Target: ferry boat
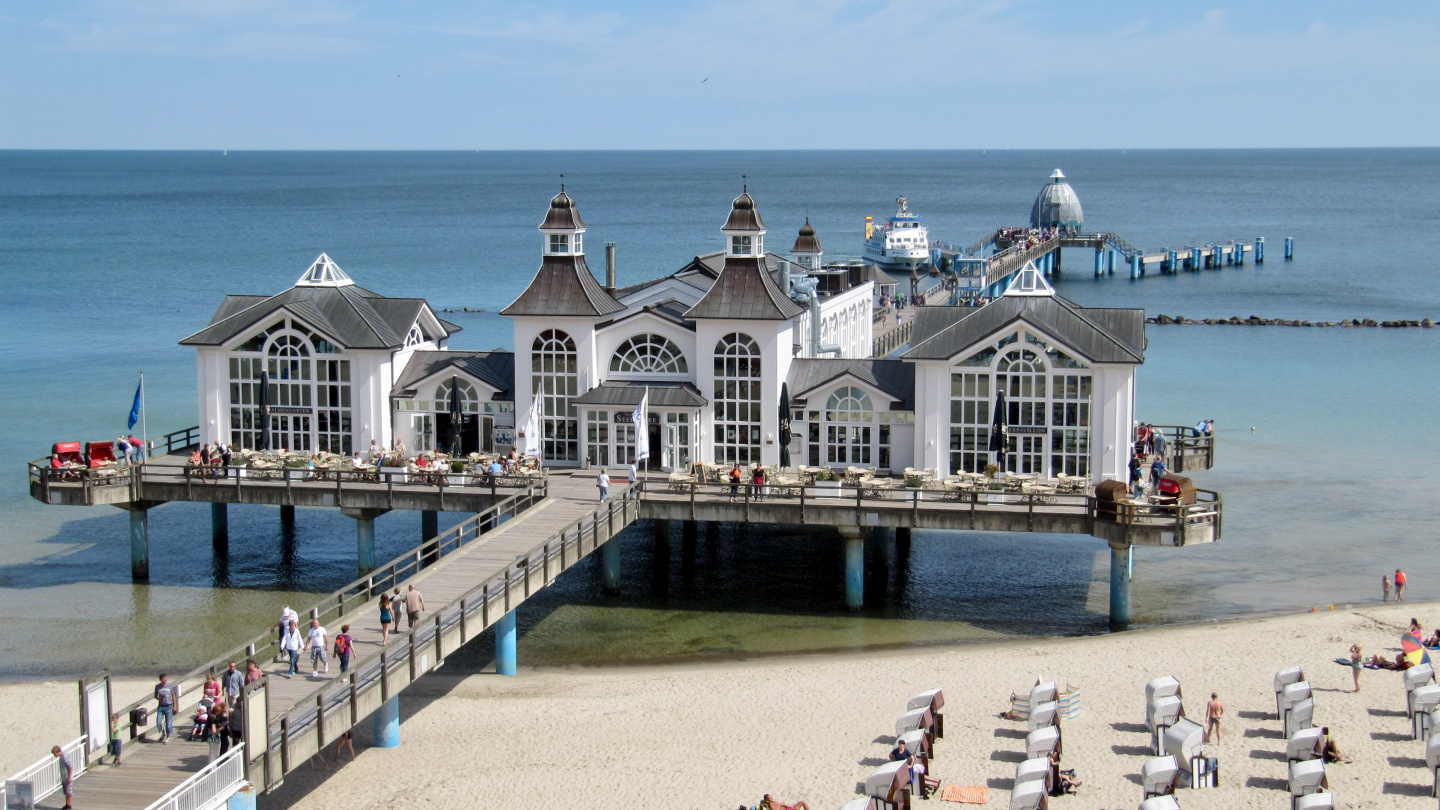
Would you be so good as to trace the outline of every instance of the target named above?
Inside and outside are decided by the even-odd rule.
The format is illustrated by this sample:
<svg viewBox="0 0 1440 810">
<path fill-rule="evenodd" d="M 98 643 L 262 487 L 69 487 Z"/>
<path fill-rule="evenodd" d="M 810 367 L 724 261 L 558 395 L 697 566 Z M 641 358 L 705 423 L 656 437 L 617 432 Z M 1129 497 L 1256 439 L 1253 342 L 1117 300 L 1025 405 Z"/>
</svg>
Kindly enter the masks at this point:
<svg viewBox="0 0 1440 810">
<path fill-rule="evenodd" d="M 907 198 L 897 198 L 898 210 L 885 224 L 876 225 L 871 217 L 866 217 L 863 259 L 876 265 L 885 270 L 896 270 L 907 271 L 916 270 L 930 263 L 930 248 L 927 230 L 918 214 L 909 211 Z"/>
</svg>

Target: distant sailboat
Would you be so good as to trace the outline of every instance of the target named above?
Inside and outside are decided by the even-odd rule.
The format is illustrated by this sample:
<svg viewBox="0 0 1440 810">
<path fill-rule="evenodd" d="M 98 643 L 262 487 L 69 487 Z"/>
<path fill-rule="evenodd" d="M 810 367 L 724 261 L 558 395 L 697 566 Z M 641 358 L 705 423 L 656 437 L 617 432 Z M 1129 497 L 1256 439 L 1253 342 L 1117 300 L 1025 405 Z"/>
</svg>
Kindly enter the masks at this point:
<svg viewBox="0 0 1440 810">
<path fill-rule="evenodd" d="M 222 156 L 228 156 L 228 149 L 224 149 L 223 151 L 222 149 Z"/>
</svg>

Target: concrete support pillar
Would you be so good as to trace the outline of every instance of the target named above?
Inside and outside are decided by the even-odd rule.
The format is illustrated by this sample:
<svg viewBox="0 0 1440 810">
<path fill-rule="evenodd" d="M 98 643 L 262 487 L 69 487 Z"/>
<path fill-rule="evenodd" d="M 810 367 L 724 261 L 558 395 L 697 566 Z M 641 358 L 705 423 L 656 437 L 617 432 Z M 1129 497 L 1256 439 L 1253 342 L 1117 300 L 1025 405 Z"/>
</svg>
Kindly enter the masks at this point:
<svg viewBox="0 0 1440 810">
<path fill-rule="evenodd" d="M 682 544 L 694 546 L 692 545 L 697 541 L 698 533 L 698 522 L 690 520 L 682 521 Z"/>
<path fill-rule="evenodd" d="M 1199 271 L 1201 268 L 1202 257 L 1201 256 L 1201 249 L 1197 247 L 1191 249 L 1190 267 L 1188 268 L 1192 271 Z"/>
<path fill-rule="evenodd" d="M 515 610 L 511 610 L 502 616 L 495 625 L 495 634 L 496 652 L 495 656 L 497 673 L 503 676 L 515 676 L 517 672 L 517 643 L 516 614 Z"/>
<path fill-rule="evenodd" d="M 1255 255 L 1254 259 L 1256 264 L 1263 264 L 1264 260 L 1264 249 L 1265 241 L 1264 237 L 1257 237 L 1255 241 Z"/>
<path fill-rule="evenodd" d="M 604 589 L 606 593 L 618 593 L 621 588 L 621 559 L 620 538 L 614 537 L 601 545 L 604 580 Z"/>
<path fill-rule="evenodd" d="M 669 541 L 671 529 L 671 522 L 667 519 L 657 519 L 652 521 L 652 525 L 655 541 L 658 543 L 664 543 Z"/>
<path fill-rule="evenodd" d="M 1107 260 L 1108 266 L 1108 273 L 1113 275 L 1115 271 L 1117 263 L 1117 251 L 1113 249 L 1106 250 L 1108 256 Z"/>
<path fill-rule="evenodd" d="M 212 545 L 216 551 L 228 551 L 228 505 L 224 503 L 211 503 L 212 531 Z"/>
<path fill-rule="evenodd" d="M 848 609 L 857 610 L 864 607 L 864 571 L 865 551 L 864 536 L 858 528 L 842 527 L 840 532 L 845 544 L 845 557 L 846 571 L 845 582 L 846 604 Z"/>
<path fill-rule="evenodd" d="M 374 519 L 389 510 L 370 508 L 341 508 L 342 514 L 356 521 L 357 554 L 358 568 L 362 575 L 373 571 L 377 566 L 374 533 Z"/>
<path fill-rule="evenodd" d="M 398 747 L 400 743 L 399 730 L 399 704 L 398 695 L 392 695 L 389 699 L 383 702 L 373 715 L 373 726 L 374 746 L 380 748 L 391 748 Z"/>
<path fill-rule="evenodd" d="M 1050 255 L 1052 257 L 1051 270 L 1051 275 L 1059 279 L 1062 272 L 1062 262 L 1063 254 L 1061 248 L 1057 247 Z"/>
<path fill-rule="evenodd" d="M 227 800 L 226 810 L 256 810 L 256 798 L 259 790 L 252 784 L 246 784 Z"/>
<path fill-rule="evenodd" d="M 895 534 L 896 542 L 900 544 L 908 545 L 911 540 L 911 529 L 907 527 L 899 527 L 894 530 Z"/>
<path fill-rule="evenodd" d="M 1179 273 L 1179 265 L 1178 252 L 1175 250 L 1170 250 L 1168 253 L 1169 273 L 1174 274 Z"/>
<path fill-rule="evenodd" d="M 1104 254 L 1101 250 L 1097 249 L 1094 258 L 1094 273 L 1096 277 L 1100 277 L 1105 274 L 1104 263 Z"/>
<path fill-rule="evenodd" d="M 1245 244 L 1238 242 L 1233 245 L 1233 263 L 1238 266 L 1243 266 L 1245 262 Z"/>
<path fill-rule="evenodd" d="M 1128 545 L 1119 545 L 1111 544 L 1110 579 L 1110 629 L 1115 630 L 1124 630 L 1129 628 L 1129 616 L 1130 586 L 1132 567 L 1132 547 Z"/>
<path fill-rule="evenodd" d="M 279 506 L 282 529 L 293 531 L 295 524 L 295 507 L 292 505 L 283 505 Z"/>
<path fill-rule="evenodd" d="M 148 509 L 143 507 L 129 509 L 129 530 L 131 545 L 132 569 L 132 580 L 141 582 L 149 580 L 148 560 Z"/>
<path fill-rule="evenodd" d="M 421 542 L 428 540 L 439 534 L 438 525 L 438 512 L 433 510 L 421 510 Z"/>
<path fill-rule="evenodd" d="M 1137 254 L 1132 257 L 1130 278 L 1137 279 L 1141 277 L 1143 273 L 1143 259 L 1141 255 Z"/>
</svg>

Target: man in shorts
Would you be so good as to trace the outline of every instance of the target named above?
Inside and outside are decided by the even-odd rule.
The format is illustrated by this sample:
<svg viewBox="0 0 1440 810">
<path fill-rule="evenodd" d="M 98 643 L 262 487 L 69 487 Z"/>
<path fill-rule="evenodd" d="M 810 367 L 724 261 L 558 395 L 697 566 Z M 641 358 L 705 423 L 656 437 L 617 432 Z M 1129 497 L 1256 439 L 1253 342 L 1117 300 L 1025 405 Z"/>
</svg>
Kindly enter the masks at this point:
<svg viewBox="0 0 1440 810">
<path fill-rule="evenodd" d="M 404 604 L 410 628 L 413 629 L 418 623 L 421 613 L 425 608 L 425 604 L 423 598 L 420 593 L 413 585 L 409 585 Z"/>
<path fill-rule="evenodd" d="M 64 810 L 72 810 L 73 790 L 73 768 L 69 758 L 64 755 L 61 746 L 53 746 L 51 753 L 57 758 L 60 772 L 60 785 L 65 799 Z"/>
<path fill-rule="evenodd" d="M 328 662 L 326 656 L 327 647 L 326 642 L 327 631 L 320 624 L 319 619 L 312 619 L 307 637 L 312 664 L 312 678 L 320 676 L 322 664 L 324 673 L 328 673 Z"/>
</svg>

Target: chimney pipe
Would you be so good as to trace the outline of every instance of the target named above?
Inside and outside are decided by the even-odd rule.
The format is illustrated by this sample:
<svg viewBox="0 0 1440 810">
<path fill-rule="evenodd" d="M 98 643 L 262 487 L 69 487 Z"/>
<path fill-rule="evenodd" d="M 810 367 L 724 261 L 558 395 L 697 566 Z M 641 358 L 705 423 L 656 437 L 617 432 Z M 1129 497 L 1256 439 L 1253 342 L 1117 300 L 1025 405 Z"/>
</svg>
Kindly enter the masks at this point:
<svg viewBox="0 0 1440 810">
<path fill-rule="evenodd" d="M 614 295 L 616 291 L 615 242 L 605 242 L 605 262 L 606 266 L 605 285 L 605 289 L 610 295 Z"/>
</svg>

